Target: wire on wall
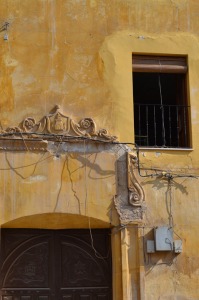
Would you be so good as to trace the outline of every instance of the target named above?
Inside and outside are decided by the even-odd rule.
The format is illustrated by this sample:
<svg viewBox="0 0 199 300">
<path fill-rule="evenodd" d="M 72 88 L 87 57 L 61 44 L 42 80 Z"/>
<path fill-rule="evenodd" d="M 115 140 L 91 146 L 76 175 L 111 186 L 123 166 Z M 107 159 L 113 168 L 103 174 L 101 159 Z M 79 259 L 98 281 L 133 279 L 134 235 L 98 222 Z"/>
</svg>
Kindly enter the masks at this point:
<svg viewBox="0 0 199 300">
<path fill-rule="evenodd" d="M 107 144 L 110 145 L 118 145 L 127 152 L 136 151 L 137 155 L 137 164 L 138 172 L 140 177 L 154 177 L 161 180 L 166 179 L 168 184 L 167 187 L 166 197 L 167 209 L 169 221 L 169 227 L 173 228 L 172 200 L 172 185 L 174 178 L 182 177 L 189 178 L 198 178 L 199 176 L 190 174 L 176 173 L 163 169 L 149 168 L 142 168 L 140 160 L 140 150 L 138 146 L 134 143 L 124 142 L 107 141 L 88 137 L 84 136 L 76 137 L 78 136 L 68 136 L 49 134 L 41 134 L 41 142 L 44 137 L 48 137 L 57 143 L 57 149 L 54 153 L 49 155 L 45 158 L 45 152 L 35 163 L 14 167 L 10 162 L 7 155 L 7 151 L 5 154 L 6 160 L 8 164 L 9 168 L 0 168 L 1 171 L 5 171 L 12 170 L 23 179 L 28 178 L 21 175 L 17 170 L 29 167 L 34 165 L 34 169 L 29 177 L 33 175 L 38 165 L 39 164 L 53 157 L 57 157 L 61 155 L 63 150 L 59 148 L 61 148 L 62 143 L 70 142 L 83 141 L 84 145 L 85 171 L 85 212 L 87 215 L 87 197 L 88 193 L 87 178 L 87 163 L 86 156 L 87 150 L 86 148 L 87 142 Z M 73 192 L 75 197 L 76 191 L 74 190 L 73 183 L 71 176 L 71 172 L 68 165 L 68 157 L 66 157 L 63 166 L 61 174 L 61 181 L 59 190 L 54 210 L 55 211 L 58 205 L 59 198 L 61 191 L 63 182 L 62 184 L 63 173 L 66 166 L 69 173 Z M 102 256 L 95 248 L 94 243 L 91 226 L 91 220 L 89 215 L 88 217 L 88 225 L 89 229 L 91 246 L 94 252 L 96 257 L 100 259 L 107 259 L 110 254 L 110 248 L 106 256 Z M 22 140 L 25 146 L 25 149 L 29 152 L 28 146 L 25 137 L 28 133 L 21 133 L 21 131 L 18 135 L 18 139 Z M 113 232 L 115 233 L 129 226 L 120 226 Z M 153 265 L 165 264 L 169 265 L 173 263 L 171 261 L 159 263 Z M 150 227 L 145 225 L 143 226 L 136 226 L 139 228 L 148 228 Z M 180 236 L 174 231 L 172 232 L 182 240 Z M 7 138 L 14 135 L 6 133 Z M 150 171 L 150 174 L 144 173 L 142 172 L 147 172 Z M 130 145 L 133 146 L 132 149 L 128 146 Z M 78 197 L 79 206 L 80 210 L 80 203 Z M 30 133 L 34 135 L 39 133 Z M 126 149 L 123 145 L 127 146 Z M 10 140 L 14 140 L 11 137 Z M 154 226 L 149 228 L 155 228 Z M 5 134 L 2 135 L 5 137 Z M 62 153 L 66 154 L 65 152 Z"/>
<path fill-rule="evenodd" d="M 29 139 L 25 139 L 24 136 L 32 136 L 30 135 L 41 137 L 41 139 L 39 140 L 35 138 L 36 139 L 31 139 L 31 141 L 42 141 L 46 138 L 55 142 L 56 142 L 60 143 L 57 149 L 57 153 L 62 142 L 88 141 L 90 142 L 99 143 L 113 145 L 126 145 L 128 148 L 125 150 L 128 152 L 132 151 L 136 151 L 137 155 L 137 159 L 138 171 L 140 177 L 146 177 L 173 178 L 179 178 L 177 177 L 186 178 L 198 178 L 199 176 L 198 174 L 192 174 L 176 173 L 166 170 L 168 169 L 149 168 L 145 168 L 141 167 L 140 156 L 140 150 L 138 145 L 134 143 L 130 142 L 120 142 L 105 140 L 101 140 L 99 139 L 86 136 L 77 136 L 67 135 L 67 136 L 60 134 L 50 134 L 31 132 L 32 133 L 22 132 L 16 132 L 18 133 L 14 133 L 14 135 L 18 136 L 17 140 L 22 139 L 25 145 L 26 150 L 29 151 L 26 141 L 29 141 Z M 0 133 L 0 137 L 6 137 L 6 140 L 13 140 L 13 133 L 7 132 L 9 133 Z M 146 171 L 151 171 L 150 175 L 146 173 L 144 174 L 142 173 L 143 171 L 148 172 Z M 0 170 L 10 170 L 10 168 L 0 168 Z M 21 166 L 17 168 L 23 168 L 27 166 L 25 166 Z M 129 149 L 129 145 L 134 147 Z M 55 155 L 50 155 L 53 156 Z M 42 159 L 41 162 L 43 161 Z"/>
</svg>

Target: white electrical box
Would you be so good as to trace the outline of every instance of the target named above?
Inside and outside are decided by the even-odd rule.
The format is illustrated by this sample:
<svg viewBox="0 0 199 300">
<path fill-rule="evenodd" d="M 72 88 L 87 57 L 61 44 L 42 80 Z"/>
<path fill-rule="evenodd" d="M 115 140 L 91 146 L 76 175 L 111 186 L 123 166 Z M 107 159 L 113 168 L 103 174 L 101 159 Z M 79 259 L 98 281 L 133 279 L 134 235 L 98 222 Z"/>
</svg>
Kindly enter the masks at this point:
<svg viewBox="0 0 199 300">
<path fill-rule="evenodd" d="M 174 252 L 177 253 L 181 253 L 182 251 L 182 240 L 175 240 L 174 243 Z"/>
<path fill-rule="evenodd" d="M 159 227 L 155 228 L 155 247 L 156 251 L 173 251 L 173 232 L 171 227 L 165 226 L 161 226 L 163 227 Z"/>
</svg>

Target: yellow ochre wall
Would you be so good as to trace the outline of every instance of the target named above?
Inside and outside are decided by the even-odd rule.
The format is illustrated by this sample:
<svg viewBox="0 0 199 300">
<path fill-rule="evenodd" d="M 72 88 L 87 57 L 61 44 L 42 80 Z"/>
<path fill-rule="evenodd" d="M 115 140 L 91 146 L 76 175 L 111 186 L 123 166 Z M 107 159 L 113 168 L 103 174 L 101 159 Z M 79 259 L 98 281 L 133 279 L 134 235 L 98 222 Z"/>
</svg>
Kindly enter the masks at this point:
<svg viewBox="0 0 199 300">
<path fill-rule="evenodd" d="M 134 142 L 133 114 L 132 53 L 187 55 L 189 71 L 189 98 L 191 109 L 191 134 L 192 148 L 188 150 L 140 149 L 140 163 L 145 169 L 157 168 L 166 172 L 186 176 L 174 178 L 169 187 L 166 178 L 137 177 L 144 190 L 146 199 L 146 209 L 142 223 L 129 224 L 123 229 L 119 227 L 119 219 L 113 202 L 117 185 L 115 165 L 117 155 L 111 152 L 85 153 L 80 157 L 76 152 L 58 157 L 49 152 L 43 153 L 4 151 L 0 152 L 0 223 L 2 227 L 47 228 L 116 228 L 112 230 L 113 274 L 113 300 L 143 299 L 148 300 L 199 300 L 199 241 L 198 237 L 199 215 L 199 190 L 198 186 L 199 166 L 198 152 L 199 110 L 199 4 L 198 0 L 0 0 L 0 26 L 9 21 L 8 41 L 4 40 L 5 30 L 0 30 L 0 126 L 4 129 L 10 126 L 17 126 L 25 117 L 30 116 L 38 120 L 48 113 L 58 103 L 66 115 L 77 120 L 87 117 L 92 117 L 99 128 L 105 128 L 122 142 Z M 180 254 L 169 253 L 146 254 L 145 244 L 147 239 L 152 239 L 152 228 L 169 224 L 169 207 L 172 213 L 175 235 L 175 239 L 182 239 L 184 251 Z M 142 175 L 150 174 L 150 171 L 142 171 Z"/>
</svg>

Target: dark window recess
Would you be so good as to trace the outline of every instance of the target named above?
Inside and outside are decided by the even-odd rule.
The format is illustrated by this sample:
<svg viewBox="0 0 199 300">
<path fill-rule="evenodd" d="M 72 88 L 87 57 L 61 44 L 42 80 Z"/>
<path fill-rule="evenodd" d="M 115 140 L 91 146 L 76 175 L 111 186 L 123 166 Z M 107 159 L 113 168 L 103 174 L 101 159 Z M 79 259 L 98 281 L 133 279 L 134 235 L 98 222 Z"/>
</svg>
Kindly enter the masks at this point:
<svg viewBox="0 0 199 300">
<path fill-rule="evenodd" d="M 190 147 L 189 130 L 189 108 L 187 98 L 187 67 L 186 58 L 161 57 L 133 56 L 133 84 L 134 112 L 135 141 L 138 146 L 160 147 Z"/>
</svg>

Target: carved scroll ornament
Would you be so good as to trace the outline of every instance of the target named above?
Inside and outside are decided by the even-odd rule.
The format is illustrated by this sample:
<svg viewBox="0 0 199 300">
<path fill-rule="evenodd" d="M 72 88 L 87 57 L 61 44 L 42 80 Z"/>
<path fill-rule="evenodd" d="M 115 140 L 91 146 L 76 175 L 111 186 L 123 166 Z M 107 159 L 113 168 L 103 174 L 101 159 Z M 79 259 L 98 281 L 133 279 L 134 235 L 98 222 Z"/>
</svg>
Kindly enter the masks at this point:
<svg viewBox="0 0 199 300">
<path fill-rule="evenodd" d="M 55 137 L 60 135 L 66 137 L 86 137 L 94 139 L 98 139 L 108 141 L 114 141 L 118 137 L 109 135 L 107 129 L 101 129 L 97 131 L 95 121 L 91 118 L 85 118 L 77 123 L 72 119 L 61 112 L 61 109 L 59 105 L 56 105 L 52 113 L 46 115 L 38 122 L 32 117 L 28 117 L 22 121 L 20 125 L 16 127 L 10 127 L 5 130 L 1 130 L 1 134 L 5 134 L 4 137 L 6 137 L 6 134 L 12 134 L 20 137 L 20 132 L 21 134 L 25 133 L 28 138 L 35 138 L 39 136 L 45 135 L 45 139 L 48 139 L 47 136 L 50 135 Z"/>
<path fill-rule="evenodd" d="M 117 194 L 114 198 L 115 207 L 118 213 L 121 224 L 128 224 L 143 220 L 144 214 L 146 210 L 145 197 L 144 191 L 142 187 L 136 178 L 139 178 L 137 156 L 133 153 L 125 152 L 124 155 L 122 153 L 117 165 L 118 175 L 119 173 L 118 179 Z"/>
<path fill-rule="evenodd" d="M 135 172 L 137 172 L 137 156 L 134 154 L 128 154 L 128 182 L 129 198 L 129 202 L 132 206 L 136 207 L 140 207 L 142 206 L 144 201 L 145 201 L 145 197 L 143 189 L 136 179 Z"/>
</svg>

